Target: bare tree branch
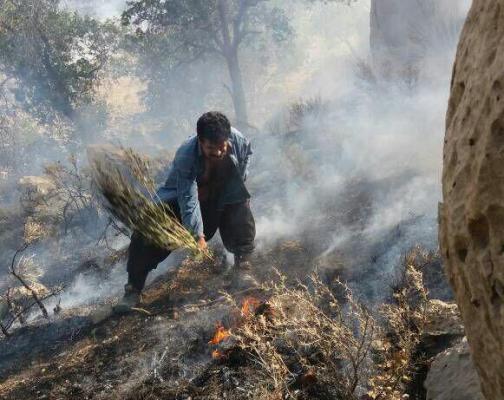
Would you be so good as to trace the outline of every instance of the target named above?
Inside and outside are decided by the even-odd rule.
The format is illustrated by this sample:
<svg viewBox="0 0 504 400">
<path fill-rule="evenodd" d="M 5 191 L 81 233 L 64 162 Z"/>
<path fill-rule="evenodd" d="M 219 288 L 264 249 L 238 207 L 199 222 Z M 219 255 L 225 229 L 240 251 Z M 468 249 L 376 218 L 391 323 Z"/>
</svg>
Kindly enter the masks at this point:
<svg viewBox="0 0 504 400">
<path fill-rule="evenodd" d="M 49 317 L 47 310 L 38 296 L 35 290 L 32 288 L 30 286 L 16 270 L 16 259 L 19 254 L 23 252 L 28 248 L 29 244 L 25 243 L 22 247 L 17 250 L 13 256 L 10 268 L 10 272 L 21 284 L 24 288 L 30 292 L 34 300 L 40 309 L 43 315 L 47 320 Z"/>
</svg>

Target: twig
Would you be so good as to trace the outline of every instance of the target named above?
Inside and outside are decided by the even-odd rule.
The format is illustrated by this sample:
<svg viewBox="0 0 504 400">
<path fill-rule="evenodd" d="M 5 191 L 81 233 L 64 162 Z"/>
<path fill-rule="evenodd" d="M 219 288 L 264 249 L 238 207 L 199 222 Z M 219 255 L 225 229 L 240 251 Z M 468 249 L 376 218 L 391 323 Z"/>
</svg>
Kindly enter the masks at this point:
<svg viewBox="0 0 504 400">
<path fill-rule="evenodd" d="M 10 337 L 10 335 L 7 330 L 1 322 L 0 324 L 0 328 L 2 332 L 5 337 Z"/>
<path fill-rule="evenodd" d="M 36 303 L 39 307 L 43 315 L 46 319 L 50 319 L 48 313 L 45 307 L 39 298 L 35 290 L 30 287 L 22 277 L 21 275 L 16 272 L 15 268 L 15 264 L 17 256 L 28 248 L 29 244 L 25 243 L 21 248 L 16 251 L 13 257 L 11 264 L 10 272 L 31 294 Z"/>
<path fill-rule="evenodd" d="M 131 310 L 132 310 L 143 313 L 143 314 L 150 315 L 148 316 L 152 315 L 152 313 L 142 308 L 134 307 L 132 307 Z"/>
<path fill-rule="evenodd" d="M 16 320 L 20 320 L 25 313 L 30 310 L 33 306 L 37 304 L 36 302 L 32 302 L 32 303 L 28 305 L 23 308 L 11 318 L 11 321 L 2 327 L 7 331 L 13 325 Z M 58 289 L 51 293 L 41 298 L 40 301 L 44 301 L 61 293 L 61 291 L 65 288 L 63 287 L 59 287 Z"/>
<path fill-rule="evenodd" d="M 228 293 L 226 293 L 221 296 L 213 300 L 205 302 L 206 303 L 200 303 L 186 304 L 179 307 L 183 309 L 188 308 L 195 308 L 206 307 L 210 305 L 225 301 L 228 301 L 229 299 Z M 269 291 L 273 290 L 270 288 L 256 287 L 251 287 L 253 288 L 248 288 L 243 290 L 231 293 L 234 297 L 235 296 L 255 291 L 259 289 L 263 291 Z"/>
<path fill-rule="evenodd" d="M 37 304 L 35 301 L 25 307 L 23 307 L 20 311 L 13 315 L 10 321 L 6 324 L 2 326 L 2 332 L 6 337 L 10 336 L 9 332 L 8 332 L 11 327 L 17 320 L 21 321 L 23 315 L 27 313 L 33 306 Z M 61 293 L 61 291 L 65 288 L 62 286 L 56 290 L 41 298 L 40 301 L 44 301 Z"/>
</svg>

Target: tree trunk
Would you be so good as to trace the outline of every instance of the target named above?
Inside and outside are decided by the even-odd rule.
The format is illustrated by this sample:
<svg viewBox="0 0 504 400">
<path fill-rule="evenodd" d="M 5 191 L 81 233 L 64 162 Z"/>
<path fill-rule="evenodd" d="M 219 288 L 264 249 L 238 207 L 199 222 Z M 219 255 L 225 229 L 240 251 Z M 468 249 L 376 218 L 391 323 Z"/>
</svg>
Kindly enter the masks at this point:
<svg viewBox="0 0 504 400">
<path fill-rule="evenodd" d="M 387 78 L 411 80 L 412 76 L 419 72 L 422 67 L 422 60 L 426 57 L 449 53 L 458 39 L 459 32 L 467 10 L 464 0 L 372 0 L 370 16 L 370 49 L 375 72 L 381 77 Z"/>
<path fill-rule="evenodd" d="M 62 78 L 55 69 L 53 65 L 54 63 L 50 55 L 50 49 L 51 45 L 49 40 L 40 28 L 39 30 L 38 28 L 39 36 L 42 42 L 38 47 L 38 48 L 42 63 L 46 71 L 48 80 L 46 83 L 47 91 L 47 95 L 53 107 L 58 111 L 62 113 L 72 121 L 75 117 L 75 111 L 71 103 L 67 89 L 63 83 Z"/>
<path fill-rule="evenodd" d="M 447 127 L 444 152 L 443 189 L 443 203 L 439 208 L 441 250 L 444 258 L 447 274 L 456 294 L 456 298 L 463 317 L 467 336 L 482 385 L 482 391 L 488 400 L 504 399 L 504 156 L 504 75 L 502 67 L 504 63 L 504 0 L 474 0 L 461 36 L 454 68 L 449 105 L 446 121 Z"/>
<path fill-rule="evenodd" d="M 226 0 L 219 0 L 218 4 L 218 8 L 220 23 L 220 29 L 222 36 L 222 54 L 226 60 L 231 81 L 231 88 L 230 90 L 233 102 L 238 127 L 244 128 L 248 126 L 248 119 L 245 96 L 241 71 L 239 63 L 238 50 L 240 44 L 240 40 L 237 36 L 240 32 L 235 28 L 233 29 L 234 37 L 231 37 L 231 33 L 230 29 L 231 19 L 229 15 L 229 8 Z"/>
<path fill-rule="evenodd" d="M 238 58 L 237 49 L 226 56 L 226 61 L 227 63 L 231 81 L 231 94 L 235 111 L 236 118 L 238 126 L 247 126 L 248 122 L 248 118 L 246 102 L 241 71 Z"/>
</svg>

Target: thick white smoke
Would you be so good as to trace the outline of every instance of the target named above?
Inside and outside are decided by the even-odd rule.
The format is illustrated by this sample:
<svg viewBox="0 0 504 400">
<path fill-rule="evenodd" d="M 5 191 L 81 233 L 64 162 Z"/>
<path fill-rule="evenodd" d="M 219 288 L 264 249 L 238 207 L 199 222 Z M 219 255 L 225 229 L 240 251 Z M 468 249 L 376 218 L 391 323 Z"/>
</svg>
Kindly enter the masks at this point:
<svg viewBox="0 0 504 400">
<path fill-rule="evenodd" d="M 285 181 L 281 190 L 271 193 L 261 191 L 257 199 L 259 242 L 265 245 L 277 237 L 293 237 L 307 229 L 323 246 L 322 255 L 326 256 L 336 251 L 351 257 L 357 252 L 367 254 L 367 258 L 356 257 L 355 263 L 377 262 L 383 274 L 390 273 L 404 252 L 413 245 L 420 244 L 432 250 L 437 250 L 437 204 L 441 197 L 442 144 L 444 133 L 444 118 L 448 99 L 451 71 L 459 32 L 469 3 L 446 0 L 433 6 L 437 12 L 433 28 L 429 30 L 427 21 L 419 21 L 408 15 L 405 2 L 394 13 L 405 12 L 415 39 L 421 37 L 421 43 L 403 40 L 402 49 L 394 48 L 394 57 L 384 51 L 381 56 L 392 61 L 396 70 L 400 70 L 401 61 L 408 65 L 407 55 L 414 47 L 418 53 L 414 67 L 390 76 L 372 61 L 368 45 L 370 4 L 356 4 L 350 9 L 318 14 L 300 40 L 305 44 L 306 63 L 313 69 L 299 91 L 299 97 L 307 99 L 318 97 L 327 103 L 323 115 L 305 118 L 293 157 L 277 150 L 283 146 L 274 139 L 266 145 L 259 143 L 268 139 L 258 138 L 259 151 L 268 152 L 268 157 L 261 157 L 255 166 L 259 171 L 269 158 L 268 171 L 279 171 Z M 313 169 L 309 179 L 297 173 L 295 163 Z M 334 217 L 331 212 L 335 214 L 358 214 L 358 221 L 346 222 L 344 217 Z M 397 13 L 381 20 L 392 23 L 402 18 Z M 326 202 L 332 199 L 333 205 L 329 209 L 321 207 Z M 356 182 L 362 182 L 357 190 L 351 186 Z M 383 276 L 368 277 L 379 281 Z M 258 186 L 268 181 L 263 177 Z M 357 195 L 356 202 L 347 201 Z M 370 208 L 361 214 L 360 208 Z M 405 58 L 398 57 L 402 50 Z M 361 197 L 367 197 L 368 205 Z M 316 64 L 311 58 L 316 55 Z"/>
<path fill-rule="evenodd" d="M 249 180 L 257 222 L 259 250 L 280 239 L 308 237 L 323 258 L 338 252 L 350 258 L 358 251 L 362 254 L 354 263 L 378 262 L 384 273 L 391 271 L 401 254 L 417 242 L 435 250 L 437 246 L 436 210 L 439 199 L 445 112 L 448 98 L 450 77 L 459 28 L 468 7 L 468 0 L 443 0 L 437 9 L 436 19 L 449 22 L 435 29 L 419 31 L 418 25 L 412 28 L 416 42 L 408 44 L 421 54 L 409 76 L 399 75 L 388 76 L 373 63 L 369 49 L 371 1 L 359 1 L 348 6 L 322 2 L 307 7 L 306 2 L 294 1 L 289 11 L 296 34 L 290 42 L 278 50 L 276 64 L 270 68 L 258 67 L 257 53 L 247 50 L 242 53 L 242 68 L 249 101 L 251 124 L 259 128 L 252 136 L 255 152 Z M 216 62 L 209 65 L 203 62 L 188 69 L 189 76 L 176 76 L 180 83 L 166 100 L 167 108 L 159 111 L 159 122 L 172 115 L 174 101 L 193 98 L 192 119 L 175 131 L 145 136 L 140 131 L 129 137 L 121 137 L 125 124 L 117 129 L 108 129 L 113 141 L 140 148 L 175 149 L 183 137 L 193 133 L 197 116 L 208 109 L 220 109 L 231 116 L 233 112 L 223 84 L 228 72 Z M 124 265 L 118 265 L 106 282 L 92 275 L 81 275 L 70 286 L 62 298 L 63 305 L 68 307 L 91 303 L 107 295 L 120 293 L 126 278 Z M 118 17 L 125 4 L 123 0 L 106 2 L 66 0 L 64 6 L 101 18 Z M 292 101 L 320 99 L 318 112 L 310 113 L 293 127 L 285 110 Z M 197 97 L 185 87 L 198 76 L 202 76 Z M 172 257 L 165 265 L 172 266 L 178 261 Z M 392 24 L 399 19 L 394 15 L 388 21 Z M 134 115 L 136 126 L 143 117 Z"/>
</svg>

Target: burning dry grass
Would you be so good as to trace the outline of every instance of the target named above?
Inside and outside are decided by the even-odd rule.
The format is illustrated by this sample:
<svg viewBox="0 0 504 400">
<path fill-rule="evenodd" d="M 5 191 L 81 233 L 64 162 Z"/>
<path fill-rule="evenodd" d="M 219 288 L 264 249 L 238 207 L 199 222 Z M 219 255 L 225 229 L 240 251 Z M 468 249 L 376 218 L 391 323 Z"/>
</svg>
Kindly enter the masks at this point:
<svg viewBox="0 0 504 400">
<path fill-rule="evenodd" d="M 202 254 L 193 236 L 177 219 L 172 210 L 157 199 L 154 190 L 154 183 L 149 176 L 148 167 L 144 159 L 129 149 L 124 149 L 112 151 L 103 151 L 103 149 L 92 148 L 89 152 L 89 156 L 92 166 L 94 181 L 103 198 L 104 205 L 111 215 L 133 231 L 141 233 L 146 239 L 160 247 L 172 250 L 179 248 L 185 248 L 200 256 L 209 254 Z"/>
<path fill-rule="evenodd" d="M 99 398 L 136 400 L 173 399 L 240 399 L 381 400 L 404 400 L 409 382 L 414 376 L 415 355 L 426 317 L 425 308 L 426 294 L 413 252 L 405 260 L 404 275 L 395 287 L 392 302 L 382 307 L 380 314 L 371 312 L 356 301 L 344 284 L 329 288 L 314 275 L 306 284 L 290 285 L 283 275 L 254 291 L 219 297 L 218 301 L 184 305 L 178 308 L 178 317 L 165 319 L 166 303 L 158 303 L 157 296 L 167 294 L 163 283 L 151 294 L 148 309 L 154 314 L 150 316 L 136 314 L 120 320 L 118 326 L 105 324 L 106 337 L 89 338 L 67 355 L 77 381 L 103 395 Z M 204 296 L 192 282 L 188 293 L 183 285 L 174 283 L 170 286 L 172 294 L 178 293 L 186 299 L 192 295 L 194 300 Z M 64 386 L 69 375 L 57 372 L 58 385 L 49 386 L 54 394 Z M 204 274 L 206 296 L 211 285 Z M 33 385 L 23 384 L 22 390 L 32 390 Z M 42 380 L 36 387 L 42 388 L 49 384 Z M 223 321 L 215 327 L 212 321 Z"/>
<path fill-rule="evenodd" d="M 337 281 L 336 293 L 319 280 L 317 276 L 312 276 L 308 283 L 289 286 L 283 276 L 263 287 L 268 299 L 263 301 L 248 297 L 240 303 L 234 302 L 234 313 L 239 315 L 237 322 L 227 330 L 220 324 L 211 344 L 231 342 L 214 350 L 214 357 L 224 362 L 236 359 L 232 349 L 237 347 L 244 354 L 254 372 L 247 374 L 245 387 L 254 387 L 254 392 L 249 398 L 259 399 L 295 398 L 299 399 L 396 400 L 407 398 L 407 390 L 415 376 L 415 368 L 425 360 L 418 359 L 417 350 L 428 319 L 426 311 L 428 303 L 427 292 L 423 284 L 422 273 L 418 271 L 418 249 L 414 249 L 404 257 L 403 273 L 394 288 L 392 301 L 379 307 L 379 311 L 373 313 L 354 299 L 351 292 L 345 285 Z"/>
<path fill-rule="evenodd" d="M 272 294 L 264 307 L 254 307 L 255 312 L 245 314 L 242 324 L 233 331 L 233 336 L 237 341 L 239 347 L 249 355 L 258 371 L 257 390 L 263 392 L 267 389 L 270 398 L 284 398 L 288 396 L 295 398 L 308 398 L 316 392 L 316 398 L 351 398 L 369 377 L 370 349 L 376 334 L 376 322 L 365 308 L 353 300 L 351 293 L 344 285 L 340 284 L 345 296 L 345 304 L 341 304 L 334 294 L 314 275 L 308 285 L 299 284 L 292 288 L 288 287 L 284 279 L 269 284 L 264 288 Z"/>
<path fill-rule="evenodd" d="M 401 400 L 407 398 L 407 391 L 415 372 L 416 355 L 425 320 L 426 292 L 422 283 L 422 276 L 416 268 L 414 252 L 405 257 L 404 274 L 394 289 L 392 301 L 373 313 L 354 299 L 349 289 L 340 282 L 329 288 L 315 275 L 306 284 L 300 283 L 291 286 L 283 275 L 244 297 L 240 294 L 223 296 L 231 307 L 221 315 L 223 321 L 217 323 L 211 335 L 202 339 L 213 359 L 189 381 L 174 377 L 161 383 L 143 381 L 135 392 L 142 394 L 130 399 L 221 398 L 275 400 L 279 399 L 368 400 Z M 167 356 L 158 369 L 165 371 L 176 370 Z M 208 320 L 209 315 L 199 317 Z"/>
</svg>

